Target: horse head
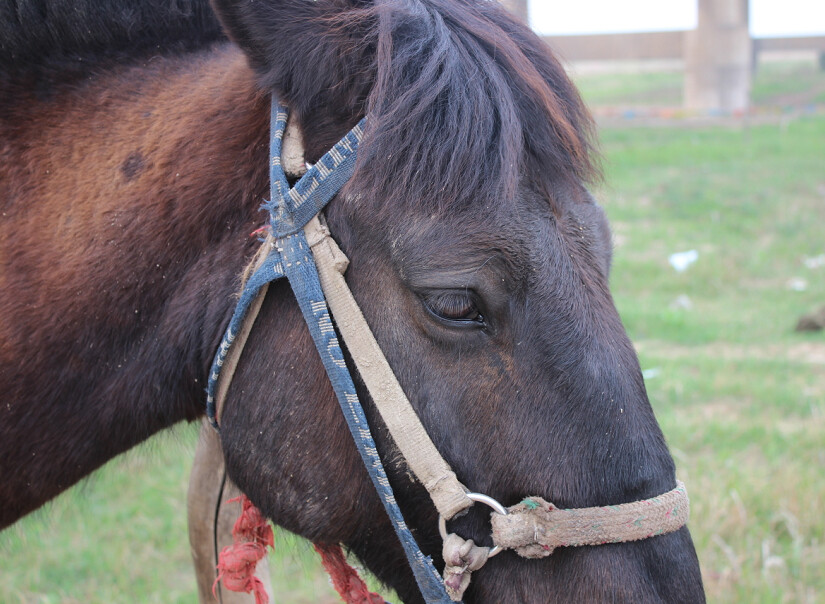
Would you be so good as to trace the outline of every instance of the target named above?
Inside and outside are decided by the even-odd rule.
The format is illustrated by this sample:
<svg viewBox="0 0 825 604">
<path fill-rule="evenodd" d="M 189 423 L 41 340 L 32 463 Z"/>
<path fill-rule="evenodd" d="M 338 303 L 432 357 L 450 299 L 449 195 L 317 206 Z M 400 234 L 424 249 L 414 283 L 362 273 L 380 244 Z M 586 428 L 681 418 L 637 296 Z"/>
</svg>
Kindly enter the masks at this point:
<svg viewBox="0 0 825 604">
<path fill-rule="evenodd" d="M 495 3 L 447 0 L 367 1 L 343 0 L 269 0 L 251 3 L 216 0 L 214 6 L 228 34 L 243 50 L 263 90 L 273 90 L 301 124 L 307 161 L 313 163 L 365 115 L 367 123 L 355 173 L 325 211 L 331 232 L 351 261 L 346 279 L 397 378 L 437 449 L 467 487 L 509 505 L 536 494 L 562 508 L 616 505 L 657 496 L 675 488 L 675 468 L 647 397 L 639 365 L 608 290 L 612 243 L 605 215 L 586 188 L 599 178 L 590 117 L 572 83 L 544 43 Z M 230 476 L 267 515 L 286 528 L 315 541 L 343 543 L 407 602 L 419 601 L 416 586 L 347 431 L 330 386 L 287 285 L 271 286 L 229 391 L 221 421 L 221 437 Z M 541 560 L 525 560 L 508 551 L 492 559 L 476 574 L 464 600 L 468 602 L 704 602 L 698 563 L 687 527 L 675 532 L 630 543 L 561 548 Z M 411 476 L 355 370 L 351 367 L 387 472 L 406 519 L 426 554 L 441 559 L 437 513 L 423 487 Z M 489 511 L 477 506 L 447 524 L 452 532 L 489 544 Z"/>
</svg>

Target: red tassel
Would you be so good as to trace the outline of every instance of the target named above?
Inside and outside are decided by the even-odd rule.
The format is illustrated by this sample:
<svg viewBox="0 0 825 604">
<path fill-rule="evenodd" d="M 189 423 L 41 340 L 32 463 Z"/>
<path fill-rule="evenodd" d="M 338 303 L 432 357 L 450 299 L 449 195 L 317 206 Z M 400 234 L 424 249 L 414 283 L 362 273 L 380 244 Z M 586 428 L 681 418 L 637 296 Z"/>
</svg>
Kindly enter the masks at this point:
<svg viewBox="0 0 825 604">
<path fill-rule="evenodd" d="M 334 587 L 345 603 L 350 604 L 385 604 L 383 598 L 377 594 L 369 591 L 366 585 L 357 573 L 347 562 L 339 544 L 331 545 L 314 543 L 314 548 L 321 556 L 323 565 L 330 577 Z"/>
<path fill-rule="evenodd" d="M 242 505 L 242 511 L 233 528 L 233 545 L 224 548 L 220 553 L 217 567 L 218 575 L 213 585 L 213 596 L 219 580 L 229 591 L 254 593 L 256 604 L 268 604 L 268 598 L 263 583 L 254 576 L 257 563 L 267 555 L 267 547 L 274 547 L 274 535 L 271 527 L 262 514 L 245 495 L 228 500 L 228 503 L 240 501 Z"/>
</svg>

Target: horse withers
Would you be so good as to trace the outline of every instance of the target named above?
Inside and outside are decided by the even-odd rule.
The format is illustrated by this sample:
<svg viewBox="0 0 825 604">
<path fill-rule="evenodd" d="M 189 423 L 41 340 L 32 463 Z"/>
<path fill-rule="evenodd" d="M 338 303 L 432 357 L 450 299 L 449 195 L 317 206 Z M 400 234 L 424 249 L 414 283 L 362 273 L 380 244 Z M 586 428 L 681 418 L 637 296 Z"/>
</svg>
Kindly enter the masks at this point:
<svg viewBox="0 0 825 604">
<path fill-rule="evenodd" d="M 270 90 L 289 106 L 302 131 L 307 162 L 314 163 L 366 114 L 368 118 L 355 173 L 325 211 L 330 230 L 350 260 L 346 279 L 390 365 L 435 446 L 466 486 L 509 505 L 536 494 L 562 508 L 614 505 L 654 497 L 675 487 L 674 466 L 647 399 L 639 366 L 609 294 L 610 236 L 604 215 L 585 187 L 597 179 L 591 121 L 574 87 L 543 43 L 493 2 L 464 0 L 350 1 L 273 0 L 253 3 L 216 1 L 213 7 L 232 42 L 227 42 L 201 2 L 118 11 L 114 1 L 100 16 L 84 4 L 39 13 L 28 3 L 4 3 L 0 90 L 0 383 L 4 393 L 0 434 L 0 526 L 8 526 L 121 452 L 169 425 L 202 417 L 208 369 L 234 305 L 240 275 L 259 245 L 252 233 L 266 220 L 259 208 L 267 193 Z M 342 543 L 407 603 L 422 599 L 354 446 L 288 285 L 271 284 L 225 400 L 220 437 L 229 477 L 277 524 L 319 543 Z M 503 552 L 474 575 L 465 602 L 702 602 L 704 598 L 698 565 L 687 529 L 631 543 L 560 549 L 538 561 Z M 441 563 L 437 513 L 423 487 L 410 476 L 356 372 L 356 383 L 396 497 L 423 550 Z M 477 506 L 448 524 L 451 532 L 488 543 L 489 515 Z"/>
</svg>

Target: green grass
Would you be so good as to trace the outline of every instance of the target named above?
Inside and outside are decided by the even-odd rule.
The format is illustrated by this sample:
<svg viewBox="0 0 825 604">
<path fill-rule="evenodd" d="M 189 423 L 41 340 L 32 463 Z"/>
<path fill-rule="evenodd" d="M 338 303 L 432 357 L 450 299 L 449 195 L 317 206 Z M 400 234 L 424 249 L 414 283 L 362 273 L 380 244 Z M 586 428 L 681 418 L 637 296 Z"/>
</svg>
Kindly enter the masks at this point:
<svg viewBox="0 0 825 604">
<path fill-rule="evenodd" d="M 607 129 L 602 131 L 608 187 L 597 193 L 611 218 L 616 245 L 612 281 L 615 299 L 645 369 L 659 370 L 648 382 L 650 397 L 693 500 L 691 526 L 711 603 L 825 602 L 825 334 L 797 334 L 792 330 L 798 315 L 825 304 L 825 268 L 806 268 L 804 258 L 825 253 L 825 117 L 808 117 L 757 127 Z M 193 602 L 196 598 L 186 536 L 185 492 L 195 437 L 194 427 L 183 427 L 125 455 L 42 510 L 0 534 L 0 603 Z M 282 603 L 336 602 L 309 544 L 281 531 L 270 564 Z M 676 273 L 667 262 L 671 252 L 698 249 L 700 259 L 684 273 Z M 758 92 L 766 98 L 790 93 L 766 86 Z M 787 288 L 794 277 L 808 283 L 805 292 Z M 686 295 L 693 305 L 687 310 L 672 303 Z"/>
<path fill-rule="evenodd" d="M 818 300 L 825 302 L 822 274 L 803 265 L 803 258 L 825 252 L 822 222 L 825 217 L 825 119 L 796 120 L 785 128 L 761 126 L 745 130 L 685 130 L 655 129 L 642 134 L 634 130 L 603 131 L 609 189 L 604 195 L 618 245 L 613 283 L 614 294 L 631 334 L 638 338 L 656 337 L 687 344 L 699 344 L 719 340 L 759 344 L 793 323 L 794 317 Z M 669 271 L 668 256 L 673 252 L 698 249 L 699 261 L 683 274 Z M 679 294 L 689 295 L 703 321 L 692 326 L 685 325 L 686 313 L 672 310 L 669 305 Z M 808 292 L 788 292 L 787 282 L 795 277 L 808 281 Z M 640 237 L 640 227 L 648 233 Z"/>
<path fill-rule="evenodd" d="M 683 72 L 675 70 L 644 71 L 633 73 L 582 73 L 574 75 L 574 80 L 590 106 L 596 108 L 604 106 L 621 107 L 678 107 L 682 105 Z M 783 107 L 825 102 L 825 72 L 811 61 L 772 62 L 762 62 L 755 71 L 752 83 L 752 102 L 755 107 Z"/>
<path fill-rule="evenodd" d="M 821 102 L 825 97 L 825 71 L 811 62 L 794 62 L 766 63 L 760 65 L 753 80 L 752 97 L 755 104 L 760 105 L 787 105 L 817 102 Z"/>
<path fill-rule="evenodd" d="M 575 77 L 575 81 L 585 99 L 592 106 L 606 105 L 629 106 L 677 106 L 681 104 L 682 86 L 682 73 L 674 71 L 662 71 L 658 72 L 636 73 L 627 74 L 621 73 L 580 74 Z"/>
<path fill-rule="evenodd" d="M 0 601 L 5 603 L 144 602 L 191 602 L 194 587 L 186 533 L 185 496 L 188 471 L 191 464 L 193 431 L 180 429 L 171 435 L 164 435 L 112 462 L 90 478 L 41 510 L 0 534 Z"/>
</svg>

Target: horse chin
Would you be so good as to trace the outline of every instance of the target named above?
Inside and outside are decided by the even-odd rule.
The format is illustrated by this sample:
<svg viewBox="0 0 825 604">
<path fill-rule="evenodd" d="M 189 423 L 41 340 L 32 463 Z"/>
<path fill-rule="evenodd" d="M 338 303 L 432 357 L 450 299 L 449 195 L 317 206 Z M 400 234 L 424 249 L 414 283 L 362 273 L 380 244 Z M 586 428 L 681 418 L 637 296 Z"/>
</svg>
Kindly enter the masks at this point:
<svg viewBox="0 0 825 604">
<path fill-rule="evenodd" d="M 506 551 L 493 558 L 481 569 L 473 574 L 472 582 L 463 600 L 466 604 L 496 603 L 505 604 L 587 603 L 668 604 L 693 604 L 705 602 L 698 562 L 687 528 L 683 528 L 679 531 L 637 542 L 584 547 L 564 547 L 556 549 L 549 557 L 538 560 L 522 559 L 513 552 Z"/>
</svg>

